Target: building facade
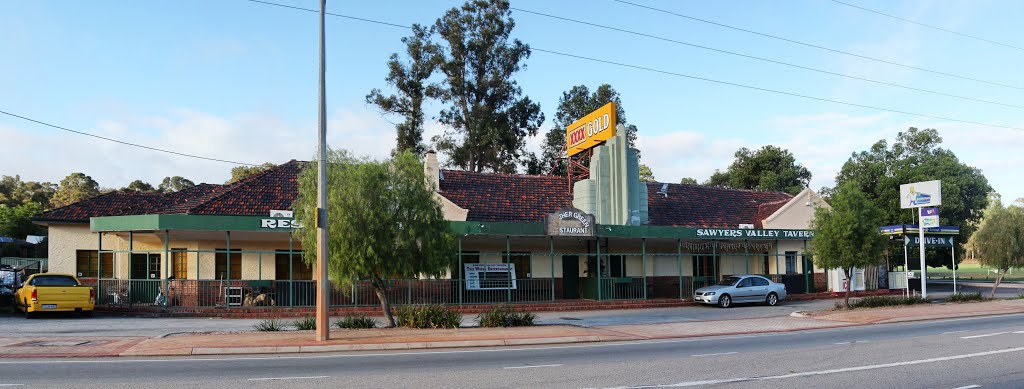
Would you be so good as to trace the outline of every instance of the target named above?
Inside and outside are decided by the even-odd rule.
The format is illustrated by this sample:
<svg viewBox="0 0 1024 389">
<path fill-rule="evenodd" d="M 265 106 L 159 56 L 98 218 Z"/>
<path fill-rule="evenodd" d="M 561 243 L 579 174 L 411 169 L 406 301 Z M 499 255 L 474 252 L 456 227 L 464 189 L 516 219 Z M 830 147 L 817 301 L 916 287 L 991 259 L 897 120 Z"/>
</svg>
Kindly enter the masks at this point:
<svg viewBox="0 0 1024 389">
<path fill-rule="evenodd" d="M 828 207 L 810 188 L 796 195 L 702 186 L 640 182 L 635 150 L 628 149 L 623 132 L 594 149 L 588 178 L 572 183 L 564 176 L 481 173 L 441 169 L 433 152 L 426 155 L 424 169 L 452 231 L 458 235 L 458 251 L 453 254 L 447 278 L 396 280 L 388 292 L 393 302 L 462 304 L 548 301 L 566 299 L 691 299 L 693 290 L 730 274 L 763 274 L 786 284 L 791 294 L 824 289 L 825 277 L 804 254 L 812 233 L 808 229 L 815 207 Z M 173 194 L 113 192 L 47 212 L 35 221 L 49 227 L 49 271 L 75 274 L 99 288 L 99 304 L 160 304 L 174 307 L 235 306 L 310 306 L 316 297 L 312 270 L 292 232 L 297 228 L 288 211 L 298 192 L 297 178 L 305 163 L 292 161 L 226 186 L 204 184 Z M 332 290 L 331 305 L 376 305 L 376 297 L 368 283 L 357 281 L 349 288 Z"/>
</svg>

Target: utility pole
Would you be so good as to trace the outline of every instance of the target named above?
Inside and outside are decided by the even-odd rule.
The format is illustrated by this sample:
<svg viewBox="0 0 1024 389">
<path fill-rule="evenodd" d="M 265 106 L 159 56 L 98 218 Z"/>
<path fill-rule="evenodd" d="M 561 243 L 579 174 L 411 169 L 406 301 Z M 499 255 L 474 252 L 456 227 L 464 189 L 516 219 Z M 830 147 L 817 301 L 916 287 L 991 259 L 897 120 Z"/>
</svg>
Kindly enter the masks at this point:
<svg viewBox="0 0 1024 389">
<path fill-rule="evenodd" d="M 325 89 L 325 14 L 326 0 L 321 0 L 320 15 L 319 66 L 319 97 L 318 138 L 318 194 L 316 218 L 317 242 L 316 254 L 317 258 L 316 334 L 317 341 L 327 341 L 330 336 L 328 305 L 329 288 L 328 271 L 328 247 L 327 243 L 328 229 L 328 222 L 326 205 L 327 191 L 327 161 Z"/>
</svg>

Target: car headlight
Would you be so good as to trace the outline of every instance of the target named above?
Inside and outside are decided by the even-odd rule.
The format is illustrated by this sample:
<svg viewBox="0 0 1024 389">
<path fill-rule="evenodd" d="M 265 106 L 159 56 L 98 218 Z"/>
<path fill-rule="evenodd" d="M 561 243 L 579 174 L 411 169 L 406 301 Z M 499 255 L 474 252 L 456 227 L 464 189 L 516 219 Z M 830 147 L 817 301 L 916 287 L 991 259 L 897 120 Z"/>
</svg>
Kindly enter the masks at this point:
<svg viewBox="0 0 1024 389">
<path fill-rule="evenodd" d="M 705 295 L 710 296 L 712 296 L 716 294 L 716 292 L 706 292 Z"/>
</svg>

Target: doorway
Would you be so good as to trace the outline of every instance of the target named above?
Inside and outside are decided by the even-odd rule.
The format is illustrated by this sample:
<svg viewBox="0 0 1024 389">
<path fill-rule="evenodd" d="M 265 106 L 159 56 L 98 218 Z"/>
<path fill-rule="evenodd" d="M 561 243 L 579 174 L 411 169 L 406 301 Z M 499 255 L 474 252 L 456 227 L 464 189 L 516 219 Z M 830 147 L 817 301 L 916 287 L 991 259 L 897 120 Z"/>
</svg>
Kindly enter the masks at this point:
<svg viewBox="0 0 1024 389">
<path fill-rule="evenodd" d="M 564 299 L 580 299 L 579 280 L 579 256 L 575 255 L 562 255 L 562 286 L 563 292 L 562 294 Z"/>
</svg>

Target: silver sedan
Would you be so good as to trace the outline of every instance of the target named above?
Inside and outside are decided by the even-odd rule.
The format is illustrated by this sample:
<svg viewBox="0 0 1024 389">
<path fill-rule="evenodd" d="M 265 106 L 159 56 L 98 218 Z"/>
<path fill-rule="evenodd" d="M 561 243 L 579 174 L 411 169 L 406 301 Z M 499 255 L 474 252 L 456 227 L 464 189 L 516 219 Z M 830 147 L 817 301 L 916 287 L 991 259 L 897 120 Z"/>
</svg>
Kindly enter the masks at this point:
<svg viewBox="0 0 1024 389">
<path fill-rule="evenodd" d="M 718 284 L 698 289 L 694 293 L 694 301 L 703 304 L 715 304 L 723 308 L 728 308 L 734 303 L 763 303 L 772 306 L 785 299 L 787 295 L 784 284 L 773 282 L 761 276 L 753 275 L 738 275 L 725 278 Z"/>
</svg>

